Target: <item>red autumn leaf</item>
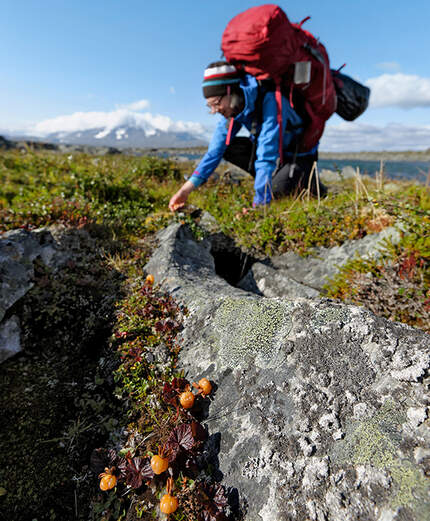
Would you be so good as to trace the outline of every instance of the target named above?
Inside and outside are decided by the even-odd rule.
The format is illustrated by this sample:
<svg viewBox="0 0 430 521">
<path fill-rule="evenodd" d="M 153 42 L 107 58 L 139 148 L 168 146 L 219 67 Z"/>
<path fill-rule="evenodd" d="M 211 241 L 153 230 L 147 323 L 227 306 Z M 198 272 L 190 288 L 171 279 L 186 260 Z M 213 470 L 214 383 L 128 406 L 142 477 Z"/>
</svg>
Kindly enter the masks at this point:
<svg viewBox="0 0 430 521">
<path fill-rule="evenodd" d="M 154 477 L 154 473 L 151 466 L 149 457 L 143 460 L 143 464 L 141 468 L 141 473 L 142 477 L 146 480 L 150 480 Z"/>
<path fill-rule="evenodd" d="M 173 429 L 169 437 L 166 445 L 169 455 L 169 461 L 173 461 L 176 457 L 178 453 L 181 449 L 187 451 L 191 449 L 194 446 L 195 442 L 192 432 L 191 424 L 181 424 Z"/>
<path fill-rule="evenodd" d="M 155 475 L 150 467 L 149 459 L 147 458 L 143 459 L 143 458 L 136 457 L 132 459 L 128 459 L 128 463 L 126 467 L 126 482 L 130 487 L 135 489 L 139 488 L 142 484 L 144 479 L 151 479 Z"/>
<path fill-rule="evenodd" d="M 165 402 L 174 406 L 178 405 L 177 404 L 177 393 L 173 387 L 170 383 L 165 383 L 163 389 L 163 398 Z"/>
<path fill-rule="evenodd" d="M 189 382 L 187 379 L 183 378 L 178 378 L 174 377 L 172 381 L 172 386 L 177 392 L 181 392 L 184 391 L 189 384 Z"/>
<path fill-rule="evenodd" d="M 219 484 L 215 484 L 217 485 L 213 485 L 214 491 L 213 500 L 216 505 L 220 511 L 221 510 L 228 505 L 228 499 L 225 488 L 221 485 Z"/>
<path fill-rule="evenodd" d="M 227 519 L 224 510 L 228 503 L 227 493 L 224 487 L 220 484 L 208 485 L 201 484 L 198 488 L 197 493 L 201 503 L 203 506 L 203 510 L 199 519 L 202 521 L 226 521 Z"/>
</svg>

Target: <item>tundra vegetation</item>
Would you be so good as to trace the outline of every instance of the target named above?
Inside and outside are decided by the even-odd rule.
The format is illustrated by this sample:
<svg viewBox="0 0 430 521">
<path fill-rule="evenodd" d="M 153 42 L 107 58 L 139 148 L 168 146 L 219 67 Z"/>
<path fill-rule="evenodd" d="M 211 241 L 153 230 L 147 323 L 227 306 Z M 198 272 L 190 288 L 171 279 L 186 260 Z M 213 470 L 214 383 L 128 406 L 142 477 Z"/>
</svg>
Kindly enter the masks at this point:
<svg viewBox="0 0 430 521">
<path fill-rule="evenodd" d="M 402 232 L 399 244 L 384 243 L 379 260 L 354 259 L 325 287 L 328 297 L 365 306 L 379 315 L 430 331 L 430 192 L 424 185 L 368 178 L 342 179 L 332 185 L 327 197 L 318 201 L 305 194 L 274 201 L 270 208 L 249 209 L 253 191 L 251 178 L 235 184 L 221 168 L 219 177 L 191 195 L 189 208 L 173 216 L 167 209 L 169 199 L 193 165 L 148 157 L 71 155 L 29 150 L 0 153 L 0 233 L 16 228 L 33 229 L 48 226 L 87 231 L 88 244 L 77 261 L 70 263 L 54 277 L 44 265 L 35 265 L 35 285 L 13 310 L 21 318 L 24 354 L 7 361 L 0 367 L 2 386 L 0 407 L 8 421 L 2 423 L 0 441 L 0 511 L 2 519 L 41 520 L 71 519 L 126 520 L 161 518 L 160 507 L 174 520 L 218 520 L 238 517 L 225 489 L 214 480 L 214 468 L 203 452 L 203 440 L 210 434 L 199 424 L 212 392 L 206 382 L 192 386 L 176 366 L 180 345 L 176 339 L 185 313 L 142 269 L 156 243 L 155 233 L 175 219 L 188 223 L 199 240 L 206 233 L 199 225 L 196 208 L 209 211 L 217 220 L 223 233 L 232 238 L 243 251 L 258 259 L 291 250 L 309 256 L 315 246 L 332 247 L 396 224 Z M 193 406 L 182 408 L 180 394 L 194 392 Z"/>
</svg>

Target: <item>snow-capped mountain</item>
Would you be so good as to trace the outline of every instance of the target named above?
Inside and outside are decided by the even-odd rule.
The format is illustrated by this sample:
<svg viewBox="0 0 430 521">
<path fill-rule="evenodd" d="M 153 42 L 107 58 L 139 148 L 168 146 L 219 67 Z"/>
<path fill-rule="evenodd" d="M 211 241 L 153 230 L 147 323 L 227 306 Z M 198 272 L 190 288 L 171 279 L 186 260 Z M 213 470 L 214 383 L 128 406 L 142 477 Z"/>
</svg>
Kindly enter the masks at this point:
<svg viewBox="0 0 430 521">
<path fill-rule="evenodd" d="M 130 147 L 137 148 L 186 147 L 203 146 L 207 145 L 207 141 L 203 138 L 190 132 L 183 132 L 163 131 L 159 130 L 149 133 L 142 129 L 124 126 L 107 130 L 104 128 L 97 128 L 89 130 L 68 132 L 64 131 L 50 133 L 43 136 L 44 141 L 55 143 L 97 146 L 109 146 L 117 148 L 126 148 Z"/>
<path fill-rule="evenodd" d="M 21 132 L 12 134 L 7 132 L 2 134 L 14 138 L 18 135 L 25 139 L 29 138 L 49 142 L 75 145 L 108 146 L 118 148 L 139 148 L 180 147 L 203 146 L 207 144 L 209 136 L 208 131 L 202 124 L 190 121 L 174 121 L 168 116 L 141 111 L 148 105 L 144 99 L 126 106 L 121 107 L 109 112 L 78 112 L 41 121 Z"/>
</svg>

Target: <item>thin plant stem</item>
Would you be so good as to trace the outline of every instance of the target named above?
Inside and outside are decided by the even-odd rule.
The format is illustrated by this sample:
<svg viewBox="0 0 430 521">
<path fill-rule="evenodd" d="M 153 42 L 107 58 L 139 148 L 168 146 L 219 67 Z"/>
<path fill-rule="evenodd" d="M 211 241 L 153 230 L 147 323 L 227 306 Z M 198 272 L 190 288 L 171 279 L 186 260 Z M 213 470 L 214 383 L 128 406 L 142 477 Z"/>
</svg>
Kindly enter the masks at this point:
<svg viewBox="0 0 430 521">
<path fill-rule="evenodd" d="M 307 196 L 307 200 L 309 203 L 310 197 L 310 189 L 312 180 L 316 166 L 316 161 L 314 161 L 310 174 L 308 183 Z"/>
<path fill-rule="evenodd" d="M 380 167 L 377 178 L 377 189 L 380 191 L 384 190 L 383 189 L 384 168 L 384 162 L 382 158 L 380 161 Z"/>
<path fill-rule="evenodd" d="M 317 197 L 318 201 L 317 208 L 321 207 L 320 206 L 320 189 L 319 178 L 319 174 L 317 164 L 318 163 L 314 162 L 315 168 L 316 185 L 317 189 Z"/>
</svg>

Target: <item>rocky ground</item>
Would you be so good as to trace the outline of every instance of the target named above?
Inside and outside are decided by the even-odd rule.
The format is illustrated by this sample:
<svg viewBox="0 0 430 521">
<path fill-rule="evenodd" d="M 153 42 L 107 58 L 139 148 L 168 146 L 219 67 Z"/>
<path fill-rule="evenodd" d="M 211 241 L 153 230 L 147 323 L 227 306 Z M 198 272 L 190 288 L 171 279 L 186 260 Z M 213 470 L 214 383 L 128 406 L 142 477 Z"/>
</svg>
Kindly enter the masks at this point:
<svg viewBox="0 0 430 521">
<path fill-rule="evenodd" d="M 418 330 L 378 318 L 361 308 L 339 304 L 319 298 L 301 298 L 278 286 L 276 298 L 258 297 L 231 286 L 215 274 L 215 262 L 209 252 L 210 244 L 197 244 L 185 228 L 175 225 L 161 233 L 161 245 L 146 267 L 160 283 L 191 311 L 185 325 L 180 362 L 188 370 L 213 380 L 217 387 L 205 422 L 220 435 L 214 448 L 224 483 L 238 488 L 247 520 L 367 520 L 371 521 L 420 520 L 430 517 L 430 453 L 428 449 L 430 438 L 428 389 L 430 364 L 428 335 Z"/>
<path fill-rule="evenodd" d="M 208 376 L 214 386 L 209 398 L 202 399 L 196 413 L 208 430 L 208 442 L 194 447 L 202 466 L 182 479 L 188 468 L 175 469 L 175 490 L 182 505 L 172 520 L 200 521 L 205 495 L 200 483 L 219 481 L 230 488 L 228 505 L 205 505 L 221 519 L 240 510 L 244 520 L 328 520 L 416 521 L 429 518 L 429 337 L 428 262 L 428 195 L 424 187 L 392 182 L 379 187 L 351 172 L 321 174 L 330 187 L 329 198 L 319 201 L 305 197 L 274 202 L 269 212 L 248 209 L 252 186 L 248 176 L 239 170 L 222 168 L 186 211 L 173 217 L 164 207 L 182 179 L 184 169 L 153 158 L 128 158 L 122 155 L 96 157 L 24 152 L 11 150 L 0 157 L 2 179 L 0 203 L 2 234 L 0 241 L 0 322 L 2 409 L 9 422 L 2 422 L 0 442 L 0 518 L 22 520 L 87 519 L 112 521 L 160 518 L 158 503 L 166 480 L 157 478 L 148 486 L 122 474 L 114 491 L 101 493 L 97 477 L 106 465 L 88 468 L 94 447 L 113 450 L 119 459 L 131 448 L 140 465 L 182 423 L 194 417 L 163 404 L 164 388 L 185 371 L 189 382 Z M 361 302 L 362 308 L 328 299 L 326 295 Z M 417 325 L 418 329 L 383 319 L 383 316 Z M 144 282 L 149 272 L 155 277 L 155 287 Z M 379 315 L 366 311 L 366 303 Z M 156 240 L 155 231 L 164 228 Z"/>
</svg>

